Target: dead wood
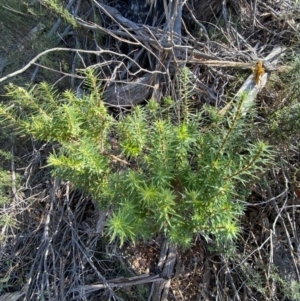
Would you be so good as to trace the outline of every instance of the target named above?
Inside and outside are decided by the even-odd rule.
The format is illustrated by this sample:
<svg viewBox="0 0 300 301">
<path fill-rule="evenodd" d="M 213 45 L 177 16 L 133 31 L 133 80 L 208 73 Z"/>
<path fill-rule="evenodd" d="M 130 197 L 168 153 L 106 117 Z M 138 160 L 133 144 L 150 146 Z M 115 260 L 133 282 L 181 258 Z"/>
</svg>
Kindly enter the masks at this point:
<svg viewBox="0 0 300 301">
<path fill-rule="evenodd" d="M 251 107 L 258 93 L 266 84 L 270 73 L 269 72 L 265 72 L 261 77 L 258 83 L 255 82 L 253 73 L 250 75 L 239 90 L 236 95 L 236 97 L 241 97 L 241 95 L 245 95 L 245 99 L 243 104 L 244 108 L 243 107 L 244 114 L 246 113 L 247 109 L 247 108 Z M 279 58 L 282 53 L 282 47 L 277 46 L 279 47 L 275 47 L 272 51 L 263 61 L 264 62 L 268 63 L 274 66 L 278 63 Z"/>
<path fill-rule="evenodd" d="M 157 301 L 163 301 L 167 300 L 169 290 L 171 282 L 171 279 L 175 265 L 176 259 L 177 250 L 175 246 L 171 244 L 165 239 L 162 245 L 158 264 L 157 268 L 162 271 L 160 275 L 164 279 L 160 281 L 153 283 L 151 290 L 150 296 L 149 296 L 148 300 Z"/>
<path fill-rule="evenodd" d="M 152 74 L 148 74 L 134 81 L 128 83 L 124 82 L 119 84 L 113 83 L 105 90 L 104 95 L 105 100 L 108 104 L 120 106 L 132 106 L 140 103 L 148 99 L 152 87 L 151 84 Z"/>
<path fill-rule="evenodd" d="M 271 71 L 270 72 L 267 67 L 265 72 L 262 76 L 259 81 L 259 83 L 256 83 L 253 74 L 250 75 L 241 87 L 236 94 L 235 98 L 239 99 L 243 94 L 245 98 L 243 104 L 243 114 L 247 113 L 248 108 L 250 108 L 255 100 L 258 93 L 266 84 Z M 273 68 L 268 67 L 272 70 L 272 72 L 278 62 L 279 58 L 282 53 L 282 48 L 278 46 L 274 48 L 270 54 L 264 59 L 262 61 L 264 64 L 274 66 Z M 219 113 L 223 116 L 231 106 L 231 103 L 228 103 Z"/>
<path fill-rule="evenodd" d="M 129 287 L 136 285 L 146 284 L 150 283 L 154 283 L 163 280 L 163 278 L 158 275 L 154 275 L 154 276 L 150 275 L 146 274 L 148 275 L 142 275 L 131 277 L 121 277 L 113 279 L 108 280 L 105 284 L 103 283 L 81 286 L 73 289 L 76 291 L 84 290 L 86 295 L 87 295 L 95 291 L 100 290 L 107 289 L 108 285 L 112 288 L 116 288 Z"/>
<path fill-rule="evenodd" d="M 5 295 L 0 296 L 0 301 L 16 301 L 21 300 L 19 299 L 25 295 L 25 292 L 23 291 L 18 292 L 20 291 L 17 292 L 4 294 Z"/>
</svg>

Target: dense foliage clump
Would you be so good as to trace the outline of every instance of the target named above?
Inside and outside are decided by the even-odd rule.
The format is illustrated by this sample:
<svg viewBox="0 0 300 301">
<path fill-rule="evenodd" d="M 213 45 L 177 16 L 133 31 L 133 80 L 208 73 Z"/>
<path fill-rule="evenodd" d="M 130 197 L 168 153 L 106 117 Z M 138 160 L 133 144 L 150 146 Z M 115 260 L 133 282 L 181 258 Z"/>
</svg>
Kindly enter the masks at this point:
<svg viewBox="0 0 300 301">
<path fill-rule="evenodd" d="M 53 143 L 53 151 L 48 160 L 54 176 L 71 181 L 76 187 L 91 195 L 100 207 L 112 208 L 112 213 L 107 222 L 107 229 L 111 239 L 119 238 L 122 245 L 128 237 L 134 241 L 139 237 L 148 238 L 162 231 L 172 242 L 185 247 L 189 246 L 194 236 L 199 233 L 205 236 L 212 234 L 220 242 L 234 239 L 239 233 L 238 218 L 243 212 L 249 183 L 268 161 L 272 157 L 266 144 L 249 138 L 247 126 L 252 114 L 245 114 L 244 96 L 232 103 L 232 109 L 225 114 L 219 114 L 217 110 L 207 107 L 198 110 L 191 108 L 188 99 L 182 94 L 182 101 L 174 102 L 168 97 L 161 105 L 151 99 L 145 107 L 137 106 L 127 114 L 122 114 L 117 118 L 112 118 L 102 98 L 96 78 L 89 71 L 87 83 L 90 91 L 81 98 L 69 91 L 60 94 L 44 83 L 27 90 L 14 86 L 8 87 L 8 94 L 12 100 L 8 106 L 1 105 L 0 112 L 3 123 L 17 130 L 19 134 L 31 135 L 37 139 Z"/>
</svg>

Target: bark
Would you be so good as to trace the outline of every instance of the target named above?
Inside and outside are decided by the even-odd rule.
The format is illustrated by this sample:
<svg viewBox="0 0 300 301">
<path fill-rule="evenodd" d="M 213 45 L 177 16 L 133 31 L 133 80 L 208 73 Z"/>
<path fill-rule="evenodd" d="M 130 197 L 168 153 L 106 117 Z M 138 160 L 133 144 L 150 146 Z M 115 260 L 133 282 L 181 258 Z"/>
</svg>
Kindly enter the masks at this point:
<svg viewBox="0 0 300 301">
<path fill-rule="evenodd" d="M 147 301 L 166 301 L 167 299 L 170 286 L 171 282 L 171 279 L 175 265 L 176 259 L 177 250 L 175 246 L 171 244 L 165 239 L 162 245 L 159 261 L 157 268 L 162 271 L 161 276 L 163 280 L 153 283 L 152 286 L 150 295 Z"/>
<path fill-rule="evenodd" d="M 105 90 L 104 94 L 104 98 L 108 104 L 120 106 L 131 106 L 142 102 L 148 99 L 150 93 L 151 87 L 151 82 L 152 74 L 147 74 L 134 81 L 120 84 L 114 83 Z"/>
</svg>

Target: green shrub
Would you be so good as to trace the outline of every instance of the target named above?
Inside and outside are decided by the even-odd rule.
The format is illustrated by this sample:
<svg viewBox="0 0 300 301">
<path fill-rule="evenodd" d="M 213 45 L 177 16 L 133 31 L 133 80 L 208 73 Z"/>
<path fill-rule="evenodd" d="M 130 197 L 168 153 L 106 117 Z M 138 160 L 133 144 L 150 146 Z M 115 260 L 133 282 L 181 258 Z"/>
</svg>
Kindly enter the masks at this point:
<svg viewBox="0 0 300 301">
<path fill-rule="evenodd" d="M 147 238 L 157 233 L 164 233 L 172 242 L 185 247 L 190 245 L 194 236 L 199 232 L 206 236 L 213 235 L 218 242 L 235 239 L 239 232 L 239 216 L 244 212 L 244 205 L 249 189 L 249 184 L 271 159 L 271 154 L 267 145 L 260 141 L 251 140 L 248 134 L 251 117 L 242 116 L 241 112 L 244 108 L 244 96 L 237 100 L 230 113 L 222 117 L 215 108 L 205 107 L 201 111 L 191 110 L 186 97 L 182 97 L 183 101 L 174 102 L 168 98 L 160 105 L 151 99 L 147 105 L 133 107 L 131 113 L 121 115 L 117 120 L 111 117 L 99 91 L 99 84 L 91 71 L 87 75 L 87 84 L 91 91 L 80 99 L 69 91 L 59 94 L 47 84 L 43 83 L 28 90 L 10 85 L 7 91 L 12 100 L 9 105 L 0 107 L 0 114 L 3 124 L 16 130 L 19 135 L 31 135 L 37 139 L 53 142 L 53 151 L 48 160 L 54 176 L 69 180 L 78 188 L 89 194 L 98 202 L 100 207 L 112 208 L 112 213 L 107 222 L 107 230 L 112 240 L 118 238 L 121 244 L 128 238 L 134 241 L 139 237 Z"/>
<path fill-rule="evenodd" d="M 300 124 L 300 106 L 299 102 L 300 92 L 300 62 L 299 55 L 295 54 L 290 54 L 290 61 L 284 72 L 281 72 L 280 77 L 273 83 L 275 91 L 279 91 L 277 99 L 274 99 L 275 105 L 266 112 L 268 119 L 269 132 L 268 134 L 271 138 L 276 139 L 276 143 L 279 142 L 289 144 L 292 140 L 296 141 L 299 140 Z"/>
</svg>

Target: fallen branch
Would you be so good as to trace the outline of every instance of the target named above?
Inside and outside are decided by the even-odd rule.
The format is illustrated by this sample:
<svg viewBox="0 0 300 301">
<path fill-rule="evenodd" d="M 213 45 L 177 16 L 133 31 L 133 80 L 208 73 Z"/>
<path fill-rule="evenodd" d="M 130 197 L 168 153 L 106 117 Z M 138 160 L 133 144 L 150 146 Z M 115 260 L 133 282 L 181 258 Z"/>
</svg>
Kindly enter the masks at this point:
<svg viewBox="0 0 300 301">
<path fill-rule="evenodd" d="M 235 98 L 239 98 L 243 95 L 245 95 L 245 99 L 243 103 L 243 114 L 246 114 L 247 110 L 252 104 L 255 100 L 258 93 L 266 84 L 270 73 L 266 67 L 266 72 L 262 75 L 258 83 L 255 82 L 255 79 L 253 74 L 250 75 L 241 87 L 236 94 Z M 268 66 L 268 64 L 275 66 L 278 62 L 279 58 L 283 51 L 280 46 L 274 48 L 272 52 L 263 60 L 264 66 Z M 231 106 L 231 101 L 218 113 L 223 116 Z"/>
<path fill-rule="evenodd" d="M 140 103 L 146 100 L 148 97 L 152 88 L 151 83 L 152 74 L 147 74 L 135 81 L 129 82 L 127 83 L 125 82 L 121 84 L 113 83 L 104 93 L 104 98 L 106 102 L 113 105 L 124 106 L 132 106 Z"/>
<path fill-rule="evenodd" d="M 54 48 L 48 49 L 40 53 L 36 56 L 28 63 L 22 68 L 5 76 L 1 78 L 0 79 L 0 83 L 8 79 L 20 74 L 24 72 L 35 63 L 38 59 L 47 54 L 52 52 L 61 51 L 66 51 L 77 52 L 94 54 L 98 55 L 104 52 L 102 51 L 104 50 L 97 51 L 93 51 L 78 49 L 60 48 L 56 47 L 58 48 Z"/>
<path fill-rule="evenodd" d="M 162 245 L 162 247 L 159 260 L 158 267 L 162 271 L 161 276 L 164 278 L 160 281 L 153 283 L 151 290 L 150 296 L 149 296 L 148 300 L 157 301 L 163 301 L 167 300 L 169 290 L 171 282 L 171 279 L 175 265 L 176 260 L 176 256 L 177 250 L 175 246 L 171 244 L 165 239 Z"/>
<path fill-rule="evenodd" d="M 121 277 L 109 280 L 106 281 L 106 283 L 102 283 L 90 285 L 86 285 L 75 288 L 74 291 L 83 290 L 88 294 L 95 291 L 103 289 L 107 289 L 108 285 L 110 288 L 114 288 L 129 287 L 135 285 L 145 284 L 150 283 L 161 281 L 164 279 L 158 275 L 150 276 L 152 275 L 144 274 L 146 275 L 141 275 L 133 277 L 125 278 L 127 277 Z"/>
<path fill-rule="evenodd" d="M 255 82 L 253 73 L 250 75 L 242 86 L 239 90 L 236 95 L 236 97 L 241 97 L 242 95 L 246 95 L 246 97 L 243 103 L 243 107 L 244 113 L 242 114 L 245 114 L 247 110 L 252 104 L 255 100 L 256 97 L 258 93 L 266 84 L 270 73 L 266 69 L 267 73 L 266 71 L 261 77 L 258 84 Z M 271 64 L 272 65 L 276 65 L 278 62 L 279 58 L 282 53 L 282 48 L 278 46 L 274 48 L 270 54 L 263 60 L 265 67 L 266 63 L 266 62 Z"/>
</svg>

